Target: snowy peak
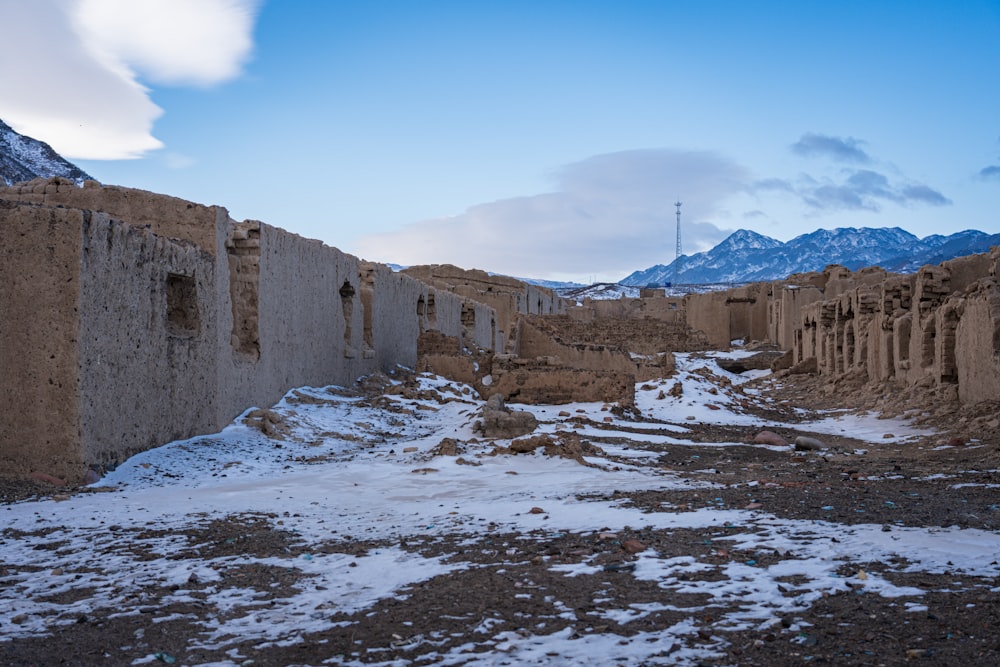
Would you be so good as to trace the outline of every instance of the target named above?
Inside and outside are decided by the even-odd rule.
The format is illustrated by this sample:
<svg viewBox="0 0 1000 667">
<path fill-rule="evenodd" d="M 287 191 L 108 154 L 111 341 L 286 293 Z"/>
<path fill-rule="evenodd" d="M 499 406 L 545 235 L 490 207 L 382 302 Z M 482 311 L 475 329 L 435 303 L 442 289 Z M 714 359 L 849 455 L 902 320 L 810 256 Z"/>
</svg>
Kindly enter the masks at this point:
<svg viewBox="0 0 1000 667">
<path fill-rule="evenodd" d="M 90 176 L 55 152 L 48 144 L 20 134 L 0 120 L 0 181 L 6 185 L 40 178 L 61 177 L 69 179 L 79 184 L 86 180 L 93 180 Z"/>
<path fill-rule="evenodd" d="M 630 275 L 621 282 L 625 285 L 639 285 L 662 284 L 673 280 L 675 275 L 677 284 L 709 284 L 780 280 L 794 273 L 821 271 L 829 264 L 839 264 L 853 270 L 869 266 L 880 266 L 892 272 L 914 272 L 926 264 L 935 264 L 965 255 L 989 251 L 990 246 L 1000 244 L 1000 235 L 990 235 L 974 230 L 967 230 L 947 236 L 935 235 L 922 239 L 898 227 L 888 228 L 854 228 L 820 229 L 797 237 L 786 243 L 746 230 L 737 231 L 711 250 L 691 256 L 683 256 L 668 265 L 657 265 Z"/>
<path fill-rule="evenodd" d="M 767 249 L 782 246 L 782 242 L 767 236 L 748 230 L 741 229 L 736 231 L 716 246 L 711 252 L 731 252 L 748 249 Z"/>
</svg>

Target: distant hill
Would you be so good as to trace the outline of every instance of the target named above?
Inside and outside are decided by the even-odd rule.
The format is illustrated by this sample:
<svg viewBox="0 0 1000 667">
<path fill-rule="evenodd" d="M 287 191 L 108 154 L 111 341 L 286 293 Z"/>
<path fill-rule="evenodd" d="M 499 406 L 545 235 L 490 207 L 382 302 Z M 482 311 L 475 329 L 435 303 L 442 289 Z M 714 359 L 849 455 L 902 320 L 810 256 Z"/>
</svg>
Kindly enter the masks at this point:
<svg viewBox="0 0 1000 667">
<path fill-rule="evenodd" d="M 48 178 L 57 176 L 69 179 L 81 184 L 86 180 L 94 180 L 90 176 L 55 152 L 47 143 L 19 134 L 0 119 L 0 181 L 6 185 L 32 180 L 39 177 Z"/>
<path fill-rule="evenodd" d="M 831 230 L 821 229 L 795 238 L 785 243 L 749 230 L 738 230 L 711 250 L 690 256 L 684 255 L 667 265 L 657 265 L 631 274 L 620 282 L 624 285 L 641 286 L 674 282 L 674 265 L 677 264 L 676 283 L 681 284 L 739 283 L 782 279 L 794 273 L 819 271 L 831 264 L 839 264 L 853 270 L 869 266 L 879 266 L 893 272 L 905 273 L 917 271 L 924 264 L 936 264 L 956 257 L 988 251 L 991 246 L 1000 245 L 1000 234 L 989 235 L 981 231 L 967 230 L 947 236 L 934 235 L 921 239 L 903 229 L 896 228 L 839 228 Z"/>
</svg>

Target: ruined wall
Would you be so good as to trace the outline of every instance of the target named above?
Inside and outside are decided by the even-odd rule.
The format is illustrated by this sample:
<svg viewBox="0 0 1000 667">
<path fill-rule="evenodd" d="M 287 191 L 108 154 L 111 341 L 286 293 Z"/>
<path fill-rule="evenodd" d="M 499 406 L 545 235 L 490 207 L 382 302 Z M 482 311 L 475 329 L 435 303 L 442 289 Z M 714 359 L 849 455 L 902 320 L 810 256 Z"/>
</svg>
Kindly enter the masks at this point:
<svg viewBox="0 0 1000 667">
<path fill-rule="evenodd" d="M 682 325 L 686 322 L 684 298 L 662 296 L 662 290 L 645 289 L 641 293 L 647 294 L 639 298 L 597 299 L 586 298 L 581 304 L 566 307 L 566 315 L 575 320 L 583 322 L 591 322 L 600 320 L 647 319 Z"/>
<path fill-rule="evenodd" d="M 87 464 L 108 464 L 167 441 L 220 428 L 216 379 L 217 302 L 214 257 L 196 246 L 167 240 L 142 227 L 134 227 L 113 219 L 107 213 L 87 213 L 83 234 L 83 254 L 77 269 L 81 289 L 79 303 L 79 354 L 81 427 L 79 436 Z"/>
<path fill-rule="evenodd" d="M 723 291 L 698 294 L 690 294 L 685 297 L 686 320 L 689 327 L 702 332 L 706 335 L 712 347 L 716 349 L 728 349 L 732 340 L 766 340 L 768 335 L 768 301 L 767 286 L 763 282 Z"/>
<path fill-rule="evenodd" d="M 551 314 L 565 312 L 565 302 L 551 290 L 526 283 L 510 277 L 494 275 L 475 269 L 464 269 L 448 264 L 415 266 L 406 269 L 401 272 L 443 292 L 450 292 L 487 307 L 493 313 L 488 317 L 484 317 L 487 311 L 469 306 L 464 314 L 467 337 L 482 341 L 487 335 L 493 341 L 487 346 L 500 352 L 509 351 L 512 339 L 516 334 L 516 324 L 519 314 Z"/>
<path fill-rule="evenodd" d="M 0 470 L 20 477 L 39 470 L 65 475 L 83 469 L 84 455 L 78 444 L 80 421 L 78 398 L 80 391 L 77 309 L 80 297 L 79 263 L 82 252 L 82 231 L 85 223 L 83 211 L 16 206 L 0 201 L 0 366 Z"/>
<path fill-rule="evenodd" d="M 966 256 L 937 265 L 923 266 L 915 275 L 887 275 L 880 269 L 866 269 L 853 273 L 839 267 L 827 267 L 826 289 L 821 298 L 800 308 L 797 318 L 784 300 L 773 300 L 770 307 L 772 336 L 792 321 L 793 362 L 802 363 L 815 358 L 817 373 L 834 377 L 857 373 L 873 383 L 894 383 L 902 387 L 937 388 L 939 396 L 954 396 L 964 404 L 996 399 L 1000 390 L 1000 318 L 996 307 L 1000 300 L 995 275 L 1000 248 L 994 248 L 991 253 Z M 785 344 L 787 332 L 776 337 Z"/>
<path fill-rule="evenodd" d="M 216 225 L 221 207 L 200 205 L 178 198 L 125 187 L 105 187 L 94 181 L 85 181 L 81 188 L 71 180 L 57 177 L 49 179 L 39 178 L 27 183 L 1 188 L 2 198 L 7 200 L 109 213 L 111 217 L 126 221 L 134 227 L 145 227 L 159 236 L 190 241 L 211 254 L 215 254 L 217 247 Z"/>
<path fill-rule="evenodd" d="M 83 189 L 56 179 L 0 189 L 0 251 L 3 257 L 0 296 L 4 316 L 0 326 L 0 391 L 10 407 L 0 435 L 0 475 L 22 475 L 38 470 L 79 482 L 87 465 L 97 468 L 170 440 L 218 430 L 247 407 L 273 405 L 290 387 L 350 383 L 361 375 L 402 365 L 416 366 L 419 334 L 433 330 L 456 340 L 460 355 L 494 347 L 502 339 L 493 307 L 444 290 L 257 221 L 233 222 L 222 207 L 204 207 L 156 194 L 89 183 Z M 526 288 L 518 305 L 524 309 L 557 307 Z"/>
</svg>

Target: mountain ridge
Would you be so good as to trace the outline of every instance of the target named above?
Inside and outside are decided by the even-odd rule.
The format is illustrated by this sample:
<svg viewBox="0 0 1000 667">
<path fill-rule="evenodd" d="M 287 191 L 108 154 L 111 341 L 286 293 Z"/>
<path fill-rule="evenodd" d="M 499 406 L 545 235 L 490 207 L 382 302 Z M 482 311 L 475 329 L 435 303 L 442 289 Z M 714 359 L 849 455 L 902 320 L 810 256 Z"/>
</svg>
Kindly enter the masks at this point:
<svg viewBox="0 0 1000 667">
<path fill-rule="evenodd" d="M 868 228 L 843 227 L 832 229 L 818 229 L 783 242 L 749 230 L 739 229 L 710 250 L 689 256 L 683 255 L 669 264 L 660 264 L 629 274 L 619 283 L 632 286 L 661 285 L 673 281 L 676 267 L 676 282 L 681 284 L 740 283 L 783 279 L 792 274 L 823 270 L 827 265 L 840 264 L 852 270 L 878 265 L 888 271 L 911 274 L 926 264 L 936 264 L 961 256 L 989 251 L 991 245 L 1000 245 L 1000 234 L 989 235 L 982 231 L 968 229 L 947 236 L 936 234 L 921 239 L 899 227 Z"/>
<path fill-rule="evenodd" d="M 0 182 L 5 185 L 32 180 L 37 178 L 64 177 L 81 185 L 84 180 L 95 180 L 78 167 L 59 155 L 46 143 L 19 133 L 0 119 Z"/>
</svg>

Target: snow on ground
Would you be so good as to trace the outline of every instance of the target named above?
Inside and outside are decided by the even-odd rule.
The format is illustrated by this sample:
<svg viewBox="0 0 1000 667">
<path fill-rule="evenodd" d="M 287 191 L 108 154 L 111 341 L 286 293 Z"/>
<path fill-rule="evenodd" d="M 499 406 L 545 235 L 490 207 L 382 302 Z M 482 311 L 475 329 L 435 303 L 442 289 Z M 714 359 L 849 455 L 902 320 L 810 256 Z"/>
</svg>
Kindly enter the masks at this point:
<svg viewBox="0 0 1000 667">
<path fill-rule="evenodd" d="M 761 568 L 752 561 L 727 563 L 723 582 L 687 577 L 708 566 L 696 558 L 667 558 L 650 549 L 639 554 L 632 576 L 654 582 L 665 591 L 702 594 L 723 613 L 720 628 L 767 627 L 785 612 L 807 607 L 824 594 L 851 589 L 888 597 L 921 594 L 921 590 L 898 588 L 875 574 L 850 580 L 838 573 L 846 562 L 886 562 L 905 554 L 907 571 L 996 576 L 1000 536 L 985 531 L 953 528 L 894 528 L 779 519 L 765 511 L 707 508 L 686 512 L 646 513 L 620 502 L 593 498 L 610 490 L 685 489 L 706 485 L 648 463 L 654 456 L 638 447 L 600 443 L 614 461 L 589 456 L 592 466 L 542 455 L 489 455 L 494 443 L 469 444 L 462 458 L 432 455 L 442 438 L 474 439 L 473 424 L 483 403 L 438 377 L 421 376 L 421 387 L 450 397 L 450 402 L 390 396 L 387 410 L 334 387 L 295 389 L 273 408 L 292 428 L 285 440 L 272 440 L 239 419 L 220 433 L 172 443 L 132 457 L 95 486 L 94 492 L 0 507 L 0 640 L 51 633 L 96 609 L 139 615 L 145 600 L 137 599 L 148 586 L 175 587 L 158 605 L 191 599 L 190 582 L 218 583 L 201 599 L 203 635 L 191 641 L 203 647 L 224 649 L 238 639 L 295 644 L 305 634 L 334 628 L 333 613 L 361 611 L 415 583 L 469 566 L 459 560 L 422 556 L 393 546 L 359 555 L 304 552 L 300 557 L 216 556 L 174 558 L 179 551 L 204 548 L 181 531 L 234 515 L 254 517 L 296 534 L 305 545 L 335 536 L 394 543 L 411 536 L 464 536 L 472 542 L 492 531 L 615 531 L 627 526 L 663 529 L 737 527 L 741 530 L 718 538 L 738 550 L 779 555 L 773 565 Z M 678 355 L 678 376 L 635 391 L 639 413 L 671 424 L 633 423 L 596 403 L 555 406 L 511 406 L 535 412 L 545 434 L 573 428 L 580 437 L 613 436 L 660 445 L 684 444 L 685 423 L 766 425 L 741 407 L 748 395 L 737 390 L 745 378 L 719 369 L 710 356 Z M 670 650 L 670 664 L 694 664 L 717 655 L 710 648 L 692 649 L 679 641 L 694 631 L 687 621 L 662 632 L 625 637 L 610 632 L 576 635 L 571 629 L 526 637 L 479 628 L 496 653 L 440 652 L 440 664 L 489 665 L 501 658 L 511 664 L 552 664 L 555 653 L 562 662 L 638 664 Z M 222 585 L 219 569 L 235 562 L 294 569 L 309 576 L 300 589 L 266 606 L 255 589 Z M 918 432 L 901 422 L 838 414 L 806 427 L 880 442 L 887 432 L 904 439 Z M 653 612 L 656 604 L 601 608 L 607 618 L 625 622 Z M 569 578 L 600 570 L 599 564 L 551 565 Z M 87 592 L 68 604 L 50 600 L 70 590 Z M 683 386 L 679 396 L 666 395 L 677 381 Z"/>
</svg>

